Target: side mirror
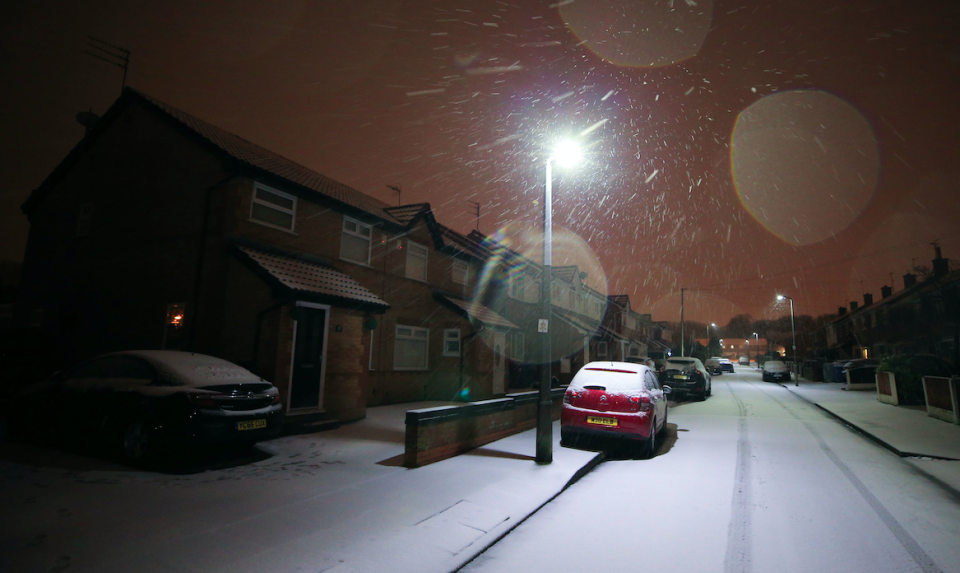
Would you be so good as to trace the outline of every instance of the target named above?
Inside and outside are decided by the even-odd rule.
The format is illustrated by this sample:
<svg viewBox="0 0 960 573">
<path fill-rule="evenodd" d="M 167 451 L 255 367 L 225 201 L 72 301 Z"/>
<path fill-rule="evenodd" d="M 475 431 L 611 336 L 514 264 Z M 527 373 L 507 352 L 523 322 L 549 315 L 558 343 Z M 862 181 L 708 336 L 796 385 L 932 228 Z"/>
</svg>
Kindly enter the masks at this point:
<svg viewBox="0 0 960 573">
<path fill-rule="evenodd" d="M 673 390 L 670 386 L 664 385 L 662 388 L 663 393 L 668 396 L 672 394 Z"/>
</svg>

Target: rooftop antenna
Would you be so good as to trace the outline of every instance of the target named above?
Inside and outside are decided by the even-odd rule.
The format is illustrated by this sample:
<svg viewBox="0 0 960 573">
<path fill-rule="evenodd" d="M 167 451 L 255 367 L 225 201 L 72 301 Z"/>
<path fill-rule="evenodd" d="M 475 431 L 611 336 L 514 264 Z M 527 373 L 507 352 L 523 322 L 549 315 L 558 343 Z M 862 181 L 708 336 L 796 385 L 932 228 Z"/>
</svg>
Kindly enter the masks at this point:
<svg viewBox="0 0 960 573">
<path fill-rule="evenodd" d="M 476 230 L 479 231 L 480 209 L 480 203 L 473 201 L 467 201 L 474 206 L 474 211 L 476 218 Z"/>
<path fill-rule="evenodd" d="M 391 189 L 397 193 L 398 206 L 402 205 L 401 204 L 401 189 L 399 184 L 395 185 L 387 185 L 387 187 Z"/>
<path fill-rule="evenodd" d="M 123 48 L 92 37 L 88 36 L 87 46 L 96 51 L 85 50 L 87 54 L 102 60 L 123 70 L 122 85 L 123 90 L 126 86 L 126 78 L 129 66 L 130 56 L 131 52 Z"/>
</svg>

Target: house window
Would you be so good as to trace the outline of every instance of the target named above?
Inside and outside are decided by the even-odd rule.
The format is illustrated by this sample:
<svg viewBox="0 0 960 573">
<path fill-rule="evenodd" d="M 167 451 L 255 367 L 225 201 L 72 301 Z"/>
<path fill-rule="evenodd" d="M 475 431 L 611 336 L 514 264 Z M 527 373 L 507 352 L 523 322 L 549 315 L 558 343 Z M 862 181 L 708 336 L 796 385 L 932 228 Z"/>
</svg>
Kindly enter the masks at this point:
<svg viewBox="0 0 960 573">
<path fill-rule="evenodd" d="M 428 370 L 428 351 L 429 329 L 417 327 L 396 325 L 394 360 L 394 370 Z"/>
<path fill-rule="evenodd" d="M 511 285 L 511 296 L 518 300 L 524 300 L 525 290 L 525 279 L 523 275 L 517 275 Z"/>
<path fill-rule="evenodd" d="M 461 342 L 459 329 L 444 329 L 443 356 L 460 356 Z"/>
<path fill-rule="evenodd" d="M 355 220 L 348 217 L 344 217 L 341 239 L 341 245 L 340 258 L 346 260 L 363 264 L 368 265 L 370 260 L 370 250 L 372 234 L 372 227 Z"/>
<path fill-rule="evenodd" d="M 163 337 L 161 344 L 161 348 L 166 349 L 176 349 L 180 348 L 183 338 L 185 314 L 185 303 L 167 303 Z"/>
<path fill-rule="evenodd" d="M 428 249 L 424 246 L 409 240 L 407 242 L 408 248 L 406 258 L 406 277 L 426 282 L 427 278 L 427 263 Z"/>
<path fill-rule="evenodd" d="M 464 261 L 458 260 L 454 260 L 452 266 L 452 279 L 455 284 L 468 285 L 468 279 L 469 265 Z"/>
<path fill-rule="evenodd" d="M 255 184 L 250 214 L 250 219 L 256 222 L 284 230 L 293 231 L 297 199 L 293 196 L 264 186 L 260 184 Z"/>
<path fill-rule="evenodd" d="M 607 357 L 607 341 L 601 341 L 597 343 L 596 349 L 598 357 Z"/>
<path fill-rule="evenodd" d="M 91 226 L 94 205 L 91 203 L 87 203 L 80 206 L 77 223 L 76 236 L 80 237 L 89 235 Z"/>
<path fill-rule="evenodd" d="M 513 341 L 513 356 L 515 360 L 519 361 L 523 361 L 525 358 L 525 338 L 523 332 L 518 332 L 514 334 Z"/>
</svg>

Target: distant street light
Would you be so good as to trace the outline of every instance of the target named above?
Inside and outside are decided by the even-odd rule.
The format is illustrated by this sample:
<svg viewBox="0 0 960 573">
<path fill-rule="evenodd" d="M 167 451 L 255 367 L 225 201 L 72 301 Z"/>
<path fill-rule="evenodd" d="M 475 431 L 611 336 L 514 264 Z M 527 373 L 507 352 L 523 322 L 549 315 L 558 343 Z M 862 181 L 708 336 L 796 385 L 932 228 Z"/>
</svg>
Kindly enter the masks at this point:
<svg viewBox="0 0 960 573">
<path fill-rule="evenodd" d="M 575 141 L 567 140 L 558 144 L 546 162 L 543 221 L 543 269 L 541 279 L 541 318 L 538 325 L 538 332 L 542 334 L 543 342 L 541 346 L 543 367 L 541 373 L 537 414 L 536 449 L 536 462 L 543 464 L 552 463 L 552 401 L 551 397 L 552 377 L 551 337 L 549 323 L 552 311 L 551 294 L 552 234 L 552 165 L 555 161 L 561 167 L 574 165 L 579 162 L 581 155 L 580 147 Z"/>
<path fill-rule="evenodd" d="M 791 297 L 783 295 L 777 295 L 777 300 L 781 302 L 784 298 L 790 300 L 791 318 L 792 344 L 794 371 L 795 385 L 799 387 L 799 376 L 797 370 L 797 361 L 796 344 L 795 331 L 794 308 L 794 302 Z"/>
<path fill-rule="evenodd" d="M 756 359 L 757 365 L 759 368 L 759 359 L 760 353 L 759 336 L 756 332 L 752 334 L 754 335 L 756 339 L 757 351 L 757 357 Z"/>
<path fill-rule="evenodd" d="M 711 339 L 710 334 L 710 329 L 712 326 L 715 330 L 716 328 L 716 324 L 714 323 L 710 323 L 707 327 L 707 345 L 706 343 L 707 352 L 709 355 L 710 347 L 710 343 Z"/>
</svg>

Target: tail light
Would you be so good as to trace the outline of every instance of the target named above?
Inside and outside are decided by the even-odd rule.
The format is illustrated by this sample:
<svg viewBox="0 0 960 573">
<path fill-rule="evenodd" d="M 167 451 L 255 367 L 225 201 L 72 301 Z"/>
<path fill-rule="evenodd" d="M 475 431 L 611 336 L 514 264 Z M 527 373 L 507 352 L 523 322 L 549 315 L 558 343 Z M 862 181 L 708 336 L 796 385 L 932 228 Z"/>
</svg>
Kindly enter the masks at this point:
<svg viewBox="0 0 960 573">
<path fill-rule="evenodd" d="M 190 403 L 194 406 L 198 408 L 210 410 L 220 410 L 220 403 L 216 400 L 216 396 L 220 396 L 220 394 L 195 393 L 191 393 L 186 395 Z"/>
<path fill-rule="evenodd" d="M 631 396 L 627 399 L 629 403 L 635 411 L 641 411 L 645 412 L 650 410 L 652 407 L 652 402 L 649 396 Z"/>
<path fill-rule="evenodd" d="M 568 404 L 572 404 L 573 398 L 579 398 L 581 393 L 568 389 L 565 393 L 563 397 L 563 403 Z"/>
</svg>

